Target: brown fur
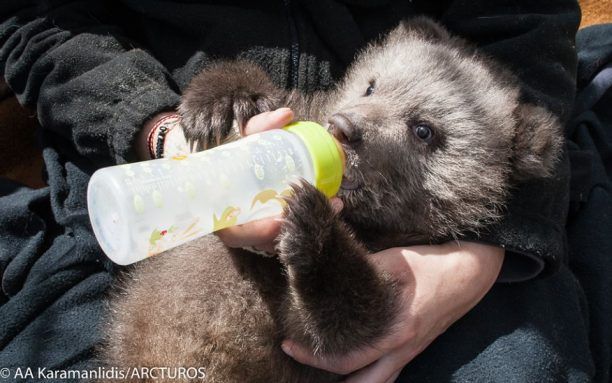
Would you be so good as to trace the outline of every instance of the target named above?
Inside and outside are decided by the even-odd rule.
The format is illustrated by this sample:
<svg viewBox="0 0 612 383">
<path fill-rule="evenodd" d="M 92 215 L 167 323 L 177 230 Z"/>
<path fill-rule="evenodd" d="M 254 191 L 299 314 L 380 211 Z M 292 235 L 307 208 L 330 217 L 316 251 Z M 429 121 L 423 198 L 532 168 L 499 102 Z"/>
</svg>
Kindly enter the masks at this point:
<svg viewBox="0 0 612 383">
<path fill-rule="evenodd" d="M 520 103 L 517 80 L 430 20 L 421 18 L 406 22 L 361 53 L 338 87 L 330 92 L 308 95 L 276 89 L 262 69 L 248 62 L 222 62 L 201 72 L 186 90 L 180 109 L 187 138 L 205 147 L 222 142 L 255 114 L 282 106 L 292 106 L 299 118 L 331 123 L 330 129 L 343 141 L 348 158 L 344 186 L 338 194 L 346 206 L 341 216 L 334 213 L 327 199 L 309 184 L 297 185 L 285 211 L 285 223 L 278 242 L 278 258 L 263 258 L 242 250 L 228 249 L 211 235 L 138 264 L 127 274 L 121 291 L 114 299 L 103 359 L 110 366 L 203 366 L 207 373 L 205 382 L 333 382 L 340 377 L 296 363 L 280 350 L 280 341 L 288 336 L 311 347 L 320 355 L 337 355 L 372 343 L 391 330 L 401 287 L 387 275 L 378 274 L 367 258 L 370 252 L 397 245 L 445 240 L 482 227 L 498 217 L 513 181 L 549 175 L 562 143 L 556 119 L 543 108 Z M 424 141 L 416 136 L 419 124 L 433 128 L 432 138 Z"/>
</svg>

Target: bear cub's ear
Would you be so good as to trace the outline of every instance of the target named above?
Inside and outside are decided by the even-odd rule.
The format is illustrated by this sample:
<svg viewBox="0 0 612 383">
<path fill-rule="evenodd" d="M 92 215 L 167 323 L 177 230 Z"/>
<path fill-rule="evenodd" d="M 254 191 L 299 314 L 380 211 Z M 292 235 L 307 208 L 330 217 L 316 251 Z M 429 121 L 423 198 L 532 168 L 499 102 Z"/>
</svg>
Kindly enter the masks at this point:
<svg viewBox="0 0 612 383">
<path fill-rule="evenodd" d="M 547 177 L 551 175 L 554 167 L 560 155 L 563 142 L 560 123 L 554 115 L 544 108 L 528 104 L 520 104 L 515 112 L 517 119 L 517 127 L 514 145 L 514 178 L 519 181 L 535 178 Z"/>
<path fill-rule="evenodd" d="M 389 34 L 389 39 L 404 39 L 411 35 L 417 35 L 422 38 L 427 40 L 436 41 L 449 40 L 451 37 L 447 30 L 441 25 L 429 18 L 422 16 L 412 18 L 403 20 L 402 20 L 398 26 Z"/>
</svg>

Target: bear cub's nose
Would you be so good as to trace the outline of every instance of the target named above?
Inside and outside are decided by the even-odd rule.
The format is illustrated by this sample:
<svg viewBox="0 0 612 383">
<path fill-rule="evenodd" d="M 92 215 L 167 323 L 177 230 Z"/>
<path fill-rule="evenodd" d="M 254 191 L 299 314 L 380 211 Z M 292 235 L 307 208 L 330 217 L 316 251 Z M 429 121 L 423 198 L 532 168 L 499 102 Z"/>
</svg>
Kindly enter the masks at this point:
<svg viewBox="0 0 612 383">
<path fill-rule="evenodd" d="M 357 127 L 347 115 L 340 113 L 336 113 L 330 117 L 328 121 L 330 125 L 330 131 L 338 141 L 344 144 L 349 144 L 358 142 L 362 138 L 360 129 Z"/>
</svg>

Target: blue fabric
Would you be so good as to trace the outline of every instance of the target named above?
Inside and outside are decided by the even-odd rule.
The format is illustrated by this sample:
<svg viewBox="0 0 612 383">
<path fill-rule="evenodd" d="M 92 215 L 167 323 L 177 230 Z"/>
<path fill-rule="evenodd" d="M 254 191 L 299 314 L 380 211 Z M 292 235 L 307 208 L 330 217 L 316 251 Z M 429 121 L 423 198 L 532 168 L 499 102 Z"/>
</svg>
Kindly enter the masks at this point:
<svg viewBox="0 0 612 383">
<path fill-rule="evenodd" d="M 79 369 L 93 366 L 95 345 L 101 340 L 99 328 L 104 311 L 104 299 L 105 293 L 112 280 L 107 261 L 102 258 L 95 239 L 87 225 L 87 218 L 84 207 L 73 203 L 76 199 L 72 195 L 64 193 L 64 186 L 50 178 L 50 186 L 35 191 L 4 179 L 0 179 L 0 264 L 1 285 L 0 302 L 0 367 L 6 368 L 29 367 L 46 367 L 50 369 Z M 46 165 L 50 172 L 63 171 L 69 173 L 72 179 L 86 181 L 89 177 L 74 163 L 60 163 L 56 152 L 47 150 L 44 154 Z M 54 203 L 60 200 L 64 202 L 62 208 L 53 209 Z"/>
</svg>

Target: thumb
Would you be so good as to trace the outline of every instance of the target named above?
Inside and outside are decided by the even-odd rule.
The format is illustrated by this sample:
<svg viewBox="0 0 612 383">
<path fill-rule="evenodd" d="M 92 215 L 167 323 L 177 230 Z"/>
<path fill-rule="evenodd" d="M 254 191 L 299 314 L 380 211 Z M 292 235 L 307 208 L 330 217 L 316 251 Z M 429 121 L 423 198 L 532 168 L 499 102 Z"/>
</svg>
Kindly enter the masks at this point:
<svg viewBox="0 0 612 383">
<path fill-rule="evenodd" d="M 385 352 L 380 347 L 368 346 L 352 351 L 345 355 L 332 357 L 328 356 L 315 355 L 313 351 L 303 346 L 288 339 L 282 342 L 281 348 L 284 352 L 298 362 L 304 364 L 338 374 L 342 375 L 346 375 L 364 367 L 379 359 Z"/>
</svg>

